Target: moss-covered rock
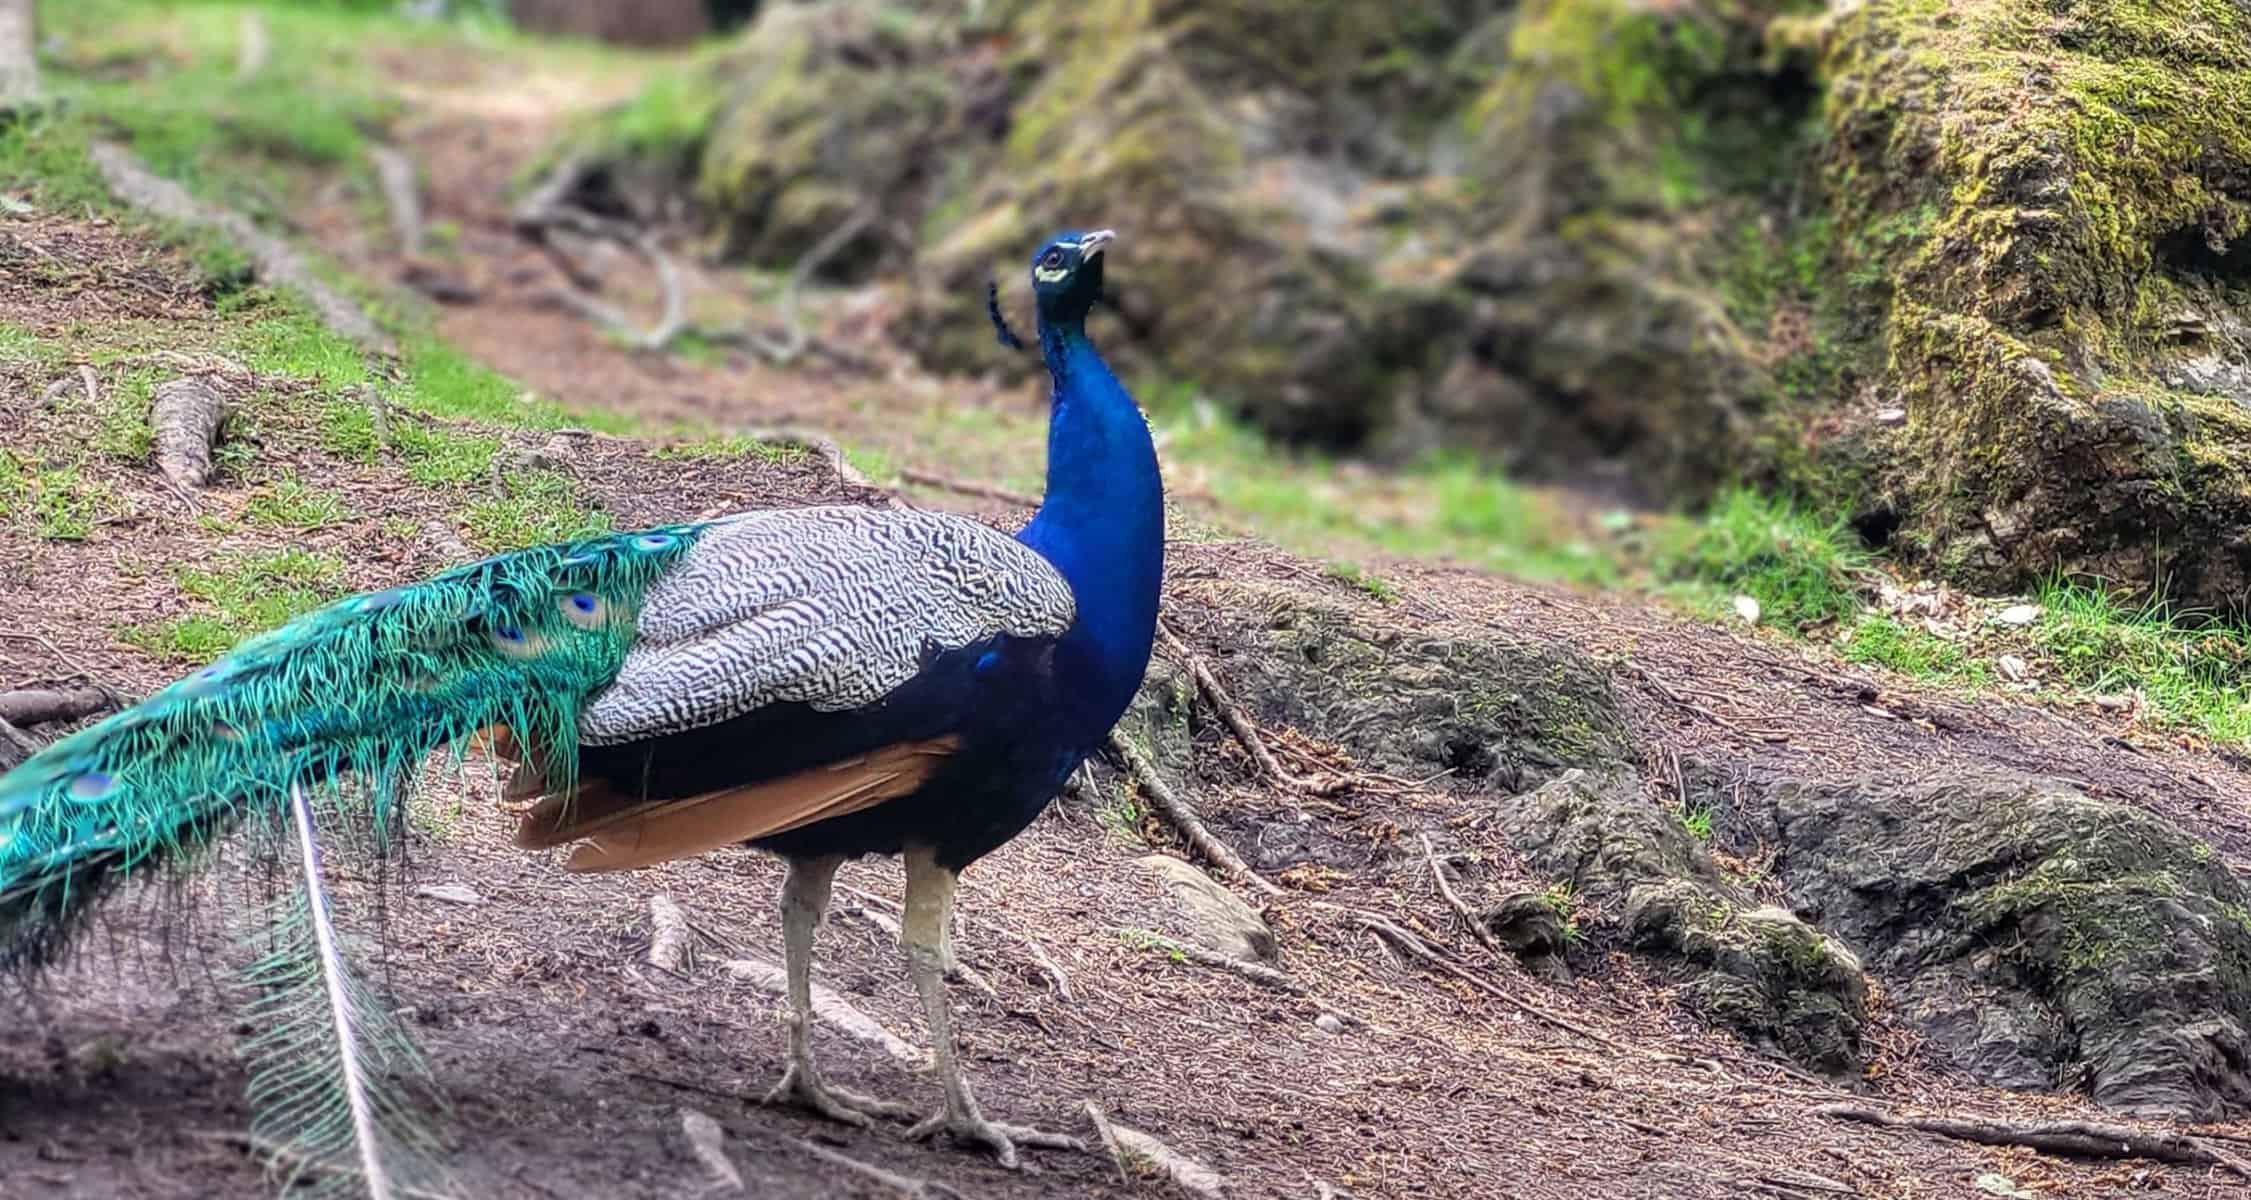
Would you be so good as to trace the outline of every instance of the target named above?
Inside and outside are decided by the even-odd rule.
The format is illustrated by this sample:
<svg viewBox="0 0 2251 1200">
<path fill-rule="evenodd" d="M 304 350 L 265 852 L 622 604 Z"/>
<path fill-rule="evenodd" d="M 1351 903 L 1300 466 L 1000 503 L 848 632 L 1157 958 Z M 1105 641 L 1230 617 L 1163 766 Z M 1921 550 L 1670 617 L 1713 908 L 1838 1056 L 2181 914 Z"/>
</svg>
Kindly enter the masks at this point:
<svg viewBox="0 0 2251 1200">
<path fill-rule="evenodd" d="M 1935 1050 L 1987 1082 L 2024 1089 L 2083 1088 L 2104 1105 L 2135 1113 L 2212 1121 L 2251 1112 L 2251 895 L 2211 848 L 2150 813 L 2090 798 L 2066 784 L 2002 775 L 1966 778 L 1942 778 L 1782 784 L 1773 794 L 1772 825 L 1760 833 L 1781 851 L 1774 866 L 1791 905 L 1856 949 Z"/>
<path fill-rule="evenodd" d="M 1926 2 L 1857 6 L 1821 32 L 1832 139 L 1825 183 L 1840 226 L 1864 234 L 1848 265 L 1867 292 L 1887 357 L 1883 380 L 1909 411 L 1907 431 L 1883 464 L 1884 480 L 1915 544 L 1962 579 L 2011 586 L 2058 567 L 2142 586 L 2160 581 L 2178 596 L 2223 605 L 2251 586 L 2251 410 L 2245 410 L 2242 320 L 2251 261 L 2238 246 L 2251 225 L 2251 20 L 2239 5 L 2208 0 L 2105 0 L 2067 6 Z"/>
<path fill-rule="evenodd" d="M 1724 879 L 1707 851 L 1672 814 L 1651 801 L 1631 771 L 1597 773 L 1570 772 L 1530 794 L 1503 803 L 1501 823 L 1534 866 L 1614 916 L 1628 943 L 1673 965 L 1688 1003 L 1709 1019 L 1826 1074 L 1842 1079 L 1859 1070 L 1867 991 L 1858 960 L 1843 946 L 1786 911 L 1755 904 Z"/>
</svg>

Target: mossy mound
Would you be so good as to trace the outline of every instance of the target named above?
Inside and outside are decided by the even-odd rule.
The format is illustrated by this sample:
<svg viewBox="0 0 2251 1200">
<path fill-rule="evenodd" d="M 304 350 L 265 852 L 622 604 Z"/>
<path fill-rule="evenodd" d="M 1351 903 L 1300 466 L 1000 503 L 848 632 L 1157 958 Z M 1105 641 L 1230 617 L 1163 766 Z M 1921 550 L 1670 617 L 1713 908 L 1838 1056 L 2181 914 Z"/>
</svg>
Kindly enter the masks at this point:
<svg viewBox="0 0 2251 1200">
<path fill-rule="evenodd" d="M 1442 447 L 1472 450 L 1523 475 L 1585 482 L 1602 467 L 1650 502 L 1695 504 L 1731 478 L 1782 485 L 1846 507 L 1960 581 L 2009 588 L 2063 570 L 2224 608 L 2251 585 L 2251 253 L 2251 16 L 2230 0 L 2106 0 L 2069 6 L 1974 0 L 1820 6 L 1801 0 L 1686 6 L 1646 0 L 1463 0 L 1409 7 L 1370 1 L 940 0 L 770 5 L 700 79 L 665 81 L 595 132 L 616 176 L 687 177 L 736 256 L 786 269 L 835 230 L 858 229 L 825 273 L 853 280 L 910 254 L 915 266 L 900 331 L 932 365 L 970 371 L 1034 369 L 994 346 L 981 314 L 988 277 L 1021 313 L 1024 256 L 1054 229 L 1113 225 L 1126 237 L 1101 338 L 1151 399 L 1168 379 L 1190 384 L 1285 438 L 1403 458 Z"/>
<path fill-rule="evenodd" d="M 1921 1029 L 1934 1051 L 1989 1083 L 2033 1090 L 2083 1086 L 2097 1102 L 2123 1111 L 2202 1121 L 2239 1117 L 2251 1108 L 2251 895 L 2211 848 L 2148 812 L 2095 800 L 2062 783 L 2002 775 L 1966 778 L 1783 784 L 1773 792 L 1772 826 L 1760 834 L 1780 851 L 1774 868 L 1792 906 L 1856 949 L 1887 985 L 1901 1015 Z"/>
</svg>

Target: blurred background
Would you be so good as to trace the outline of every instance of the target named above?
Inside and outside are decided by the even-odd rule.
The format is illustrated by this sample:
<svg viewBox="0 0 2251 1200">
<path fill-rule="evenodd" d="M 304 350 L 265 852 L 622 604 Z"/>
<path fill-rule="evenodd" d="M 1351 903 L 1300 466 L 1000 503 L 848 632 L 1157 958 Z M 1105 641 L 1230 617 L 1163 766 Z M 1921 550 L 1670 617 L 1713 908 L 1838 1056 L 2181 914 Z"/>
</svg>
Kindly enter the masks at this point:
<svg viewBox="0 0 2251 1200">
<path fill-rule="evenodd" d="M 2202 734 L 2250 733 L 2242 610 L 2251 560 L 2251 41 L 2235 6 L 2186 0 L 1803 2 L 1799 0 L 645 0 L 422 0 L 244 5 L 61 0 L 37 6 L 46 113 L 0 132 L 0 177 L 25 196 L 99 187 L 73 155 L 115 138 L 195 193 L 318 246 L 406 336 L 401 387 L 439 394 L 416 356 L 444 347 L 597 427 L 716 435 L 799 427 L 833 437 L 878 481 L 1004 507 L 1038 490 L 1043 391 L 1036 360 L 1002 350 L 985 320 L 986 281 L 1025 326 L 1024 258 L 1058 228 L 1119 229 L 1097 334 L 1155 422 L 1185 530 L 1251 531 L 1326 558 L 1379 593 L 1388 556 L 1439 558 L 1524 578 L 1649 595 L 1940 682 L 2135 694 Z"/>
</svg>

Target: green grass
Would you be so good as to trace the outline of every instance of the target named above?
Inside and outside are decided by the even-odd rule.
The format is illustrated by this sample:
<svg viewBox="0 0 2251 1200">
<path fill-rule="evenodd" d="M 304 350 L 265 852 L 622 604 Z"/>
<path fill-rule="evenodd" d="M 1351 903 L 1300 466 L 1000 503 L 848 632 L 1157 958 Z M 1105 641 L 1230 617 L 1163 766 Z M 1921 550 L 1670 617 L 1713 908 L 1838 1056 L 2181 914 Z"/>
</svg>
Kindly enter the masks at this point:
<svg viewBox="0 0 2251 1200">
<path fill-rule="evenodd" d="M 103 519 L 123 514 L 127 507 L 106 483 L 85 477 L 76 465 L 30 466 L 8 452 L 0 449 L 0 517 L 21 523 L 39 538 L 52 541 L 85 541 Z"/>
<path fill-rule="evenodd" d="M 186 663 L 205 663 L 220 656 L 244 639 L 274 627 L 341 596 L 344 564 L 339 560 L 293 548 L 278 551 L 226 556 L 209 569 L 181 567 L 173 575 L 180 591 L 206 610 L 171 621 L 121 629 L 120 638 L 157 656 Z"/>
<path fill-rule="evenodd" d="M 2171 612 L 2159 603 L 2130 607 L 2102 589 L 2061 580 L 2044 589 L 2040 597 L 2045 612 L 2028 637 L 2063 684 L 2093 694 L 2140 690 L 2152 715 L 2217 740 L 2239 744 L 2251 742 L 2251 628 L 2238 619 L 2221 620 Z"/>
<path fill-rule="evenodd" d="M 1884 614 L 1868 612 L 1837 643 L 1838 652 L 1846 661 L 1880 667 L 1922 680 L 1983 688 L 1999 674 L 1985 659 L 1955 643 Z"/>
<path fill-rule="evenodd" d="M 757 461 L 781 465 L 796 465 L 810 459 L 810 452 L 800 445 L 765 441 L 740 434 L 706 436 L 657 447 L 651 452 L 654 458 L 690 461 Z"/>
<path fill-rule="evenodd" d="M 1762 621 L 1790 630 L 1847 621 L 1862 607 L 1861 580 L 1869 569 L 1869 558 L 1842 517 L 1821 514 L 1787 501 L 1738 487 L 1719 497 L 1700 521 L 1668 525 L 1659 535 L 1651 563 L 1655 574 L 1694 606 L 1712 612 L 1722 611 L 1732 595 L 1749 595 L 1759 602 Z"/>
<path fill-rule="evenodd" d="M 350 517 L 340 499 L 332 492 L 307 485 L 292 474 L 284 474 L 272 484 L 254 494 L 244 508 L 243 519 L 252 525 L 268 529 L 317 530 L 341 524 Z"/>
<path fill-rule="evenodd" d="M 552 471 L 530 470 L 510 474 L 502 482 L 499 493 L 473 502 L 457 515 L 471 546 L 482 553 L 497 553 L 545 543 L 560 542 L 611 530 L 609 517 L 584 505 L 569 479 Z"/>
<path fill-rule="evenodd" d="M 1380 602 L 1386 604 L 1396 603 L 1400 598 L 1401 593 L 1395 585 L 1356 564 L 1336 560 L 1324 566 L 1324 574 L 1354 587 Z"/>
</svg>

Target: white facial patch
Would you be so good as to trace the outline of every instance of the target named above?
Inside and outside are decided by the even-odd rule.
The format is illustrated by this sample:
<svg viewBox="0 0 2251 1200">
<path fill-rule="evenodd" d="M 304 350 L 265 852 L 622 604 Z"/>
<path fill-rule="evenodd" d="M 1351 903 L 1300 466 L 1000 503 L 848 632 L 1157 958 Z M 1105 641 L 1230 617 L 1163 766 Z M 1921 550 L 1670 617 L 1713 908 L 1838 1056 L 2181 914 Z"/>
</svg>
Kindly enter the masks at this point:
<svg viewBox="0 0 2251 1200">
<path fill-rule="evenodd" d="M 1067 267 L 1035 267 L 1034 276 L 1039 282 L 1046 283 L 1058 282 L 1066 278 L 1070 272 Z"/>
</svg>

